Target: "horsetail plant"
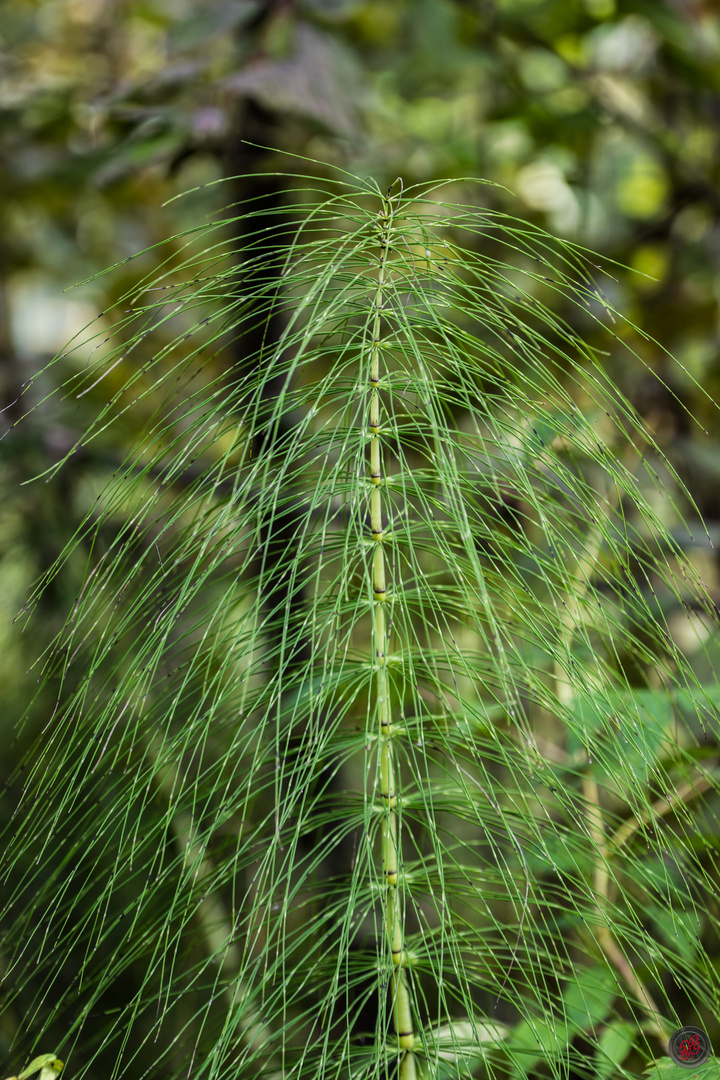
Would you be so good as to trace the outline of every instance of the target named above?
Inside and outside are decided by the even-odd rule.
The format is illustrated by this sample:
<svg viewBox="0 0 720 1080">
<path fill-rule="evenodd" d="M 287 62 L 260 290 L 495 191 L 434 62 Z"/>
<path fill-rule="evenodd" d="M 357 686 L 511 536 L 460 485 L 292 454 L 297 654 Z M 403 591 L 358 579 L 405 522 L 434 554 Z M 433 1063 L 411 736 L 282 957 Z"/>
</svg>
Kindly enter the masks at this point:
<svg viewBox="0 0 720 1080">
<path fill-rule="evenodd" d="M 711 1025 L 717 1006 L 718 686 L 711 666 L 718 621 L 695 566 L 682 515 L 703 529 L 691 498 L 608 373 L 621 356 L 642 363 L 622 342 L 632 333 L 598 288 L 604 274 L 584 250 L 486 207 L 488 188 L 470 181 L 383 190 L 350 177 L 322 180 L 288 174 L 286 201 L 241 203 L 169 242 L 167 258 L 117 300 L 118 321 L 101 326 L 102 351 L 77 346 L 54 361 L 60 392 L 86 419 L 69 453 L 44 474 L 49 482 L 73 455 L 86 466 L 72 506 L 77 532 L 29 598 L 28 613 L 57 574 L 75 582 L 78 550 L 85 556 L 75 604 L 43 661 L 41 685 L 54 688 L 55 710 L 38 720 L 39 734 L 5 800 L 17 796 L 3 842 L 0 962 L 14 1062 L 56 1045 L 69 1077 L 459 1078 L 634 1077 L 669 1066 L 667 1039 L 683 1023 Z M 38 398 L 24 423 L 50 407 Z"/>
</svg>

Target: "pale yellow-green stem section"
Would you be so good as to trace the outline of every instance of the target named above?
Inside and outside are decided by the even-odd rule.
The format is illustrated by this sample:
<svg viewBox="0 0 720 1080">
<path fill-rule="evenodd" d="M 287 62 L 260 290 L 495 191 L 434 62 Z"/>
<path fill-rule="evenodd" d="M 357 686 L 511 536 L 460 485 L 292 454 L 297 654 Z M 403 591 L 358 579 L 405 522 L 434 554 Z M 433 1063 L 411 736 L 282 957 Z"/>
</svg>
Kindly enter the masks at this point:
<svg viewBox="0 0 720 1080">
<path fill-rule="evenodd" d="M 369 477 L 372 487 L 370 502 L 371 533 L 374 544 L 373 559 L 373 642 L 376 671 L 376 690 L 379 725 L 380 782 L 384 814 L 382 833 L 382 858 L 386 893 L 385 897 L 387 938 L 393 961 L 393 1022 L 398 1048 L 405 1051 L 400 1067 L 400 1080 L 416 1080 L 416 1065 L 413 1053 L 414 1037 L 410 999 L 404 967 L 407 961 L 403 938 L 403 916 L 400 891 L 398 856 L 400 842 L 392 742 L 393 728 L 390 708 L 387 665 L 388 634 L 386 620 L 387 579 L 384 546 L 382 490 L 384 483 L 381 443 L 379 386 L 380 382 L 381 316 L 390 242 L 390 228 L 393 210 L 389 200 L 384 200 L 380 221 L 382 246 L 373 324 L 370 371 L 370 460 Z"/>
<path fill-rule="evenodd" d="M 616 940 L 611 925 L 608 904 L 611 879 L 607 863 L 612 851 L 607 841 L 597 781 L 589 774 L 583 777 L 583 791 L 587 808 L 588 829 L 596 854 L 593 876 L 593 889 L 597 910 L 606 923 L 596 928 L 595 939 L 609 961 L 621 975 L 648 1015 L 647 1028 L 655 1034 L 661 1044 L 666 1045 L 670 1036 L 663 1023 L 657 1006 L 652 996 L 639 980 Z M 561 619 L 561 626 L 564 651 L 570 652 L 575 633 L 584 621 L 587 609 L 586 597 L 589 590 L 591 578 L 602 547 L 602 533 L 597 525 L 592 534 L 586 538 L 584 554 L 577 560 Z M 561 665 L 556 661 L 555 671 L 558 700 L 569 709 L 572 705 L 577 689 L 563 674 Z M 609 508 L 613 495 L 618 496 L 617 487 L 608 493 L 606 502 Z"/>
</svg>

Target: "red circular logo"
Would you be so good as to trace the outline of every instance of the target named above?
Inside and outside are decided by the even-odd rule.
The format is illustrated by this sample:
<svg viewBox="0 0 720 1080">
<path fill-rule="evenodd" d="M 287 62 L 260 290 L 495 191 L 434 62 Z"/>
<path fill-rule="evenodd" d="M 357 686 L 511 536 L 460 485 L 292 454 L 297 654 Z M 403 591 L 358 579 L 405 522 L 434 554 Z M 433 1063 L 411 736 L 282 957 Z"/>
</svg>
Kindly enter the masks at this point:
<svg viewBox="0 0 720 1080">
<path fill-rule="evenodd" d="M 702 1029 L 690 1026 L 686 1026 L 676 1030 L 671 1036 L 668 1046 L 668 1053 L 674 1063 L 686 1068 L 694 1068 L 706 1063 L 712 1052 L 708 1037 Z"/>
</svg>

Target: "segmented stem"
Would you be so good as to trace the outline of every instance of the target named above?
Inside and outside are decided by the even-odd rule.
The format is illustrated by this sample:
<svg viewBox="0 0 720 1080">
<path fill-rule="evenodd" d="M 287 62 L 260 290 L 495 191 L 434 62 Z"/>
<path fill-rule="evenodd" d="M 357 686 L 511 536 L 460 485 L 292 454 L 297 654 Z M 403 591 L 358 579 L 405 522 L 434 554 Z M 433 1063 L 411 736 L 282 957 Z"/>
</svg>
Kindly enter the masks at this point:
<svg viewBox="0 0 720 1080">
<path fill-rule="evenodd" d="M 388 635 L 386 619 L 387 580 L 384 547 L 382 492 L 384 481 L 381 446 L 380 393 L 381 316 L 391 238 L 393 207 L 388 196 L 380 213 L 381 253 L 373 323 L 370 374 L 370 461 L 369 476 L 372 487 L 370 505 L 371 530 L 374 544 L 373 559 L 373 630 L 379 729 L 380 774 L 381 794 L 385 812 L 382 833 L 383 870 L 386 886 L 386 931 L 393 964 L 393 1023 L 399 1049 L 405 1051 L 400 1067 L 400 1080 L 416 1080 L 416 1065 L 413 1053 L 414 1037 L 409 991 L 404 967 L 407 962 L 404 942 L 398 859 L 400 836 L 393 756 L 393 729 L 390 705 L 387 667 Z"/>
</svg>

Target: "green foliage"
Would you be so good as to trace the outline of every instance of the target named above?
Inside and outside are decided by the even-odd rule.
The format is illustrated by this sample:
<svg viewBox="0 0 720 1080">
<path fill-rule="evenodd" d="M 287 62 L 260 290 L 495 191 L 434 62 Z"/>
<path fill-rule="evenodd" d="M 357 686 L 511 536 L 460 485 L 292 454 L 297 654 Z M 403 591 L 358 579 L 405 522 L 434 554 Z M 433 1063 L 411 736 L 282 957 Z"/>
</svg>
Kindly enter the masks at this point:
<svg viewBox="0 0 720 1080">
<path fill-rule="evenodd" d="M 665 1056 L 654 1062 L 647 1068 L 646 1073 L 649 1080 L 716 1080 L 719 1071 L 717 1061 L 711 1057 L 704 1065 L 692 1070 L 675 1064 L 670 1057 Z"/>
<path fill-rule="evenodd" d="M 136 444 L 99 493 L 87 494 L 84 522 L 32 595 L 30 609 L 85 551 L 83 585 L 43 661 L 42 677 L 57 701 L 17 783 L 18 803 L 3 833 L 0 949 L 7 1009 L 16 1020 L 13 1056 L 52 1040 L 74 1075 L 321 1076 L 566 1076 L 639 1076 L 676 1026 L 715 1009 L 718 912 L 715 845 L 718 777 L 716 685 L 699 679 L 668 629 L 668 612 L 715 617 L 701 580 L 656 510 L 668 493 L 659 475 L 648 499 L 638 481 L 653 437 L 605 376 L 597 354 L 549 304 L 557 297 L 588 312 L 599 334 L 618 344 L 609 306 L 595 303 L 595 267 L 584 250 L 480 204 L 477 186 L 463 180 L 463 199 L 444 203 L 442 185 L 383 191 L 347 176 L 341 182 L 289 176 L 286 203 L 250 201 L 181 239 L 186 250 L 131 290 L 102 354 L 63 357 L 63 393 L 89 411 L 87 430 L 45 477 L 50 481 L 122 423 Z M 236 366 L 218 374 L 215 356 L 235 343 Z"/>
<path fill-rule="evenodd" d="M 55 1054 L 45 1054 L 33 1059 L 19 1074 L 17 1078 L 9 1078 L 9 1080 L 27 1080 L 34 1072 L 39 1072 L 39 1080 L 55 1080 L 64 1067 L 63 1062 L 58 1059 Z"/>
</svg>

